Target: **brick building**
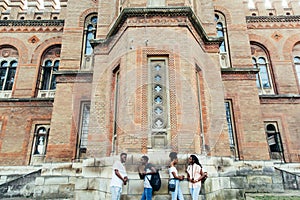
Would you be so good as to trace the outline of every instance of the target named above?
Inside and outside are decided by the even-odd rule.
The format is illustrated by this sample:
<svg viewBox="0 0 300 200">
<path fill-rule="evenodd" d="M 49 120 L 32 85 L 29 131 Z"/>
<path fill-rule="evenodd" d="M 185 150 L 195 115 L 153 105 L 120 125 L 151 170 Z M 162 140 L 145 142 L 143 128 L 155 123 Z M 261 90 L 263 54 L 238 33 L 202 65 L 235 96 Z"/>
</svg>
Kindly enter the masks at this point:
<svg viewBox="0 0 300 200">
<path fill-rule="evenodd" d="M 33 165 L 50 162 L 67 162 L 95 157 L 104 157 L 117 154 L 123 151 L 130 153 L 146 153 L 175 150 L 183 154 L 194 153 L 219 157 L 231 157 L 237 160 L 279 160 L 287 162 L 300 162 L 299 126 L 300 116 L 300 9 L 299 1 L 291 0 L 251 0 L 213 1 L 201 0 L 197 1 L 177 0 L 127 0 L 115 1 L 93 0 L 0 0 L 0 64 L 1 87 L 0 94 L 0 165 Z"/>
</svg>

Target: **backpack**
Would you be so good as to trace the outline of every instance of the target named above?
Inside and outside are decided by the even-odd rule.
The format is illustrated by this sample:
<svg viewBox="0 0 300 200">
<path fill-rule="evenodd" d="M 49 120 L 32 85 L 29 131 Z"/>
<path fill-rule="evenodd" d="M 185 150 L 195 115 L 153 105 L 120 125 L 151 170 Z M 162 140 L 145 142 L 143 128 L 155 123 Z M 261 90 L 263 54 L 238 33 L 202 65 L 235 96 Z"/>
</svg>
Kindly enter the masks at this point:
<svg viewBox="0 0 300 200">
<path fill-rule="evenodd" d="M 154 191 L 158 191 L 160 189 L 161 185 L 161 180 L 159 172 L 157 171 L 156 173 L 152 174 L 151 173 L 151 178 L 150 180 L 147 178 L 148 179 L 153 190 Z"/>
</svg>

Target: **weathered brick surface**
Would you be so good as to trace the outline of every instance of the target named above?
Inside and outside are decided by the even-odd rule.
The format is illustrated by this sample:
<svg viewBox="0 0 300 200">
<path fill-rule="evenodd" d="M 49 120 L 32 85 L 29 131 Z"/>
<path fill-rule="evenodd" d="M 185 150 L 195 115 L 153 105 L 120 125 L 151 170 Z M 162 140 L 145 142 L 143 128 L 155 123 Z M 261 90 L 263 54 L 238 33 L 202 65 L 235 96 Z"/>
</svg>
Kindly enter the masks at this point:
<svg viewBox="0 0 300 200">
<path fill-rule="evenodd" d="M 46 162 L 70 161 L 76 158 L 76 149 L 80 120 L 80 104 L 83 100 L 91 102 L 87 157 L 100 157 L 123 151 L 147 154 L 156 150 L 147 148 L 151 142 L 148 140 L 151 124 L 148 105 L 150 96 L 148 90 L 149 78 L 148 57 L 159 57 L 167 60 L 168 72 L 168 94 L 169 108 L 167 138 L 167 146 L 156 151 L 178 151 L 182 153 L 201 153 L 204 148 L 209 156 L 231 156 L 229 144 L 224 104 L 224 100 L 232 100 L 234 122 L 237 139 L 239 159 L 246 160 L 268 160 L 270 156 L 264 128 L 264 122 L 276 120 L 283 141 L 284 155 L 287 162 L 300 162 L 299 130 L 299 88 L 292 59 L 293 47 L 300 41 L 298 21 L 254 22 L 246 21 L 246 16 L 250 16 L 254 13 L 261 15 L 269 15 L 262 2 L 254 2 L 258 10 L 249 10 L 244 2 L 220 1 L 208 1 L 165 0 L 166 6 L 180 7 L 191 6 L 195 16 L 178 15 L 126 15 L 127 19 L 116 21 L 123 8 L 142 8 L 147 6 L 147 1 L 131 0 L 121 2 L 68 0 L 61 2 L 61 11 L 54 11 L 47 4 L 45 10 L 38 12 L 19 13 L 16 1 L 10 12 L 1 12 L 1 19 L 8 15 L 10 20 L 16 20 L 24 14 L 26 19 L 35 19 L 40 15 L 49 21 L 57 13 L 58 19 L 64 19 L 64 26 L 0 26 L 0 46 L 12 46 L 18 50 L 18 66 L 12 93 L 12 100 L 0 99 L 1 132 L 0 137 L 0 165 L 26 165 L 30 162 L 35 124 L 47 123 L 51 125 L 46 157 Z M 35 99 L 38 74 L 43 54 L 51 45 L 61 45 L 60 66 L 60 75 L 54 99 L 40 101 Z M 257 43 L 265 47 L 269 56 L 275 94 L 271 97 L 259 96 L 255 83 L 255 73 L 251 72 L 247 73 L 235 72 L 234 69 L 245 69 L 252 68 L 250 42 Z M 96 44 L 94 50 L 94 65 L 89 78 L 80 78 L 70 74 L 80 72 L 83 42 L 84 20 L 89 14 L 98 12 L 97 39 L 106 39 L 106 43 Z M 220 70 L 218 50 L 218 42 L 210 43 L 205 36 L 215 37 L 214 10 L 225 14 L 231 62 L 233 71 L 229 73 Z M 114 102 L 115 95 L 113 73 L 118 66 L 120 71 L 118 100 Z M 283 9 L 278 3 L 273 1 L 275 15 L 286 15 L 287 9 Z M 300 13 L 299 5 L 291 2 L 289 12 L 295 15 Z M 117 139 L 115 152 L 112 152 L 113 129 L 116 128 Z M 113 123 L 115 108 L 117 102 L 117 127 Z M 196 78 L 196 65 L 198 69 L 200 91 Z M 200 124 L 199 101 L 201 105 L 202 124 Z M 3 10 L 11 6 L 3 3 Z M 198 100 L 198 92 L 202 98 Z M 202 27 L 205 33 L 201 33 Z"/>
</svg>

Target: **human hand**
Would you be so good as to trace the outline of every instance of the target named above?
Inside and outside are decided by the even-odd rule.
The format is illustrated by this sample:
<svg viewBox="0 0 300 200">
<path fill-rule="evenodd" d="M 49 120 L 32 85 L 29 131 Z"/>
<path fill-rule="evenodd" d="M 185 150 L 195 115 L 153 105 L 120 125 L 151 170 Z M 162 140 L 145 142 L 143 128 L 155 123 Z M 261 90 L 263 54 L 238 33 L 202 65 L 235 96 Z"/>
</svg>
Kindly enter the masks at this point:
<svg viewBox="0 0 300 200">
<path fill-rule="evenodd" d="M 179 176 L 179 180 L 182 180 L 180 181 L 184 180 L 185 176 L 184 175 L 180 175 L 182 176 Z"/>
<path fill-rule="evenodd" d="M 126 185 L 128 180 L 128 177 L 127 176 L 123 178 L 123 182 L 125 186 Z"/>
</svg>

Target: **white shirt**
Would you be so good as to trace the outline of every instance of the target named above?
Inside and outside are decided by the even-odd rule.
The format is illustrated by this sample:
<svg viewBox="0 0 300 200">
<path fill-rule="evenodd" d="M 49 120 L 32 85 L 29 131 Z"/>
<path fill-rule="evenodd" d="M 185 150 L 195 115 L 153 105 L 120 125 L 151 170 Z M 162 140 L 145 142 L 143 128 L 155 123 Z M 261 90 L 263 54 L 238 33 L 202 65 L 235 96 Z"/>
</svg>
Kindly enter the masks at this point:
<svg viewBox="0 0 300 200">
<path fill-rule="evenodd" d="M 174 178 L 173 173 L 171 172 L 175 172 L 176 176 L 178 176 L 178 172 L 176 168 L 176 167 L 173 166 L 169 168 L 169 176 L 170 178 Z"/>
<path fill-rule="evenodd" d="M 117 169 L 122 177 L 125 178 L 123 177 L 127 176 L 126 169 L 124 165 L 119 161 L 117 161 L 113 164 L 112 171 L 112 177 L 110 186 L 112 186 L 121 187 L 122 189 L 123 183 L 123 182 L 115 173 L 115 169 Z"/>
<path fill-rule="evenodd" d="M 201 172 L 202 168 L 198 165 L 194 163 L 193 165 L 189 165 L 187 169 L 187 173 L 189 174 L 191 180 L 193 178 L 194 180 L 198 180 L 201 176 Z M 199 182 L 193 183 L 189 182 L 189 188 L 196 188 L 201 187 L 201 181 L 197 181 Z"/>
<path fill-rule="evenodd" d="M 150 181 L 152 176 L 150 173 L 149 175 L 145 175 L 144 182 L 144 188 L 152 188 L 151 183 L 150 185 L 149 179 Z M 151 168 L 154 167 L 151 163 L 148 163 L 146 166 L 145 170 L 146 174 L 149 173 L 153 172 L 152 171 Z"/>
</svg>

